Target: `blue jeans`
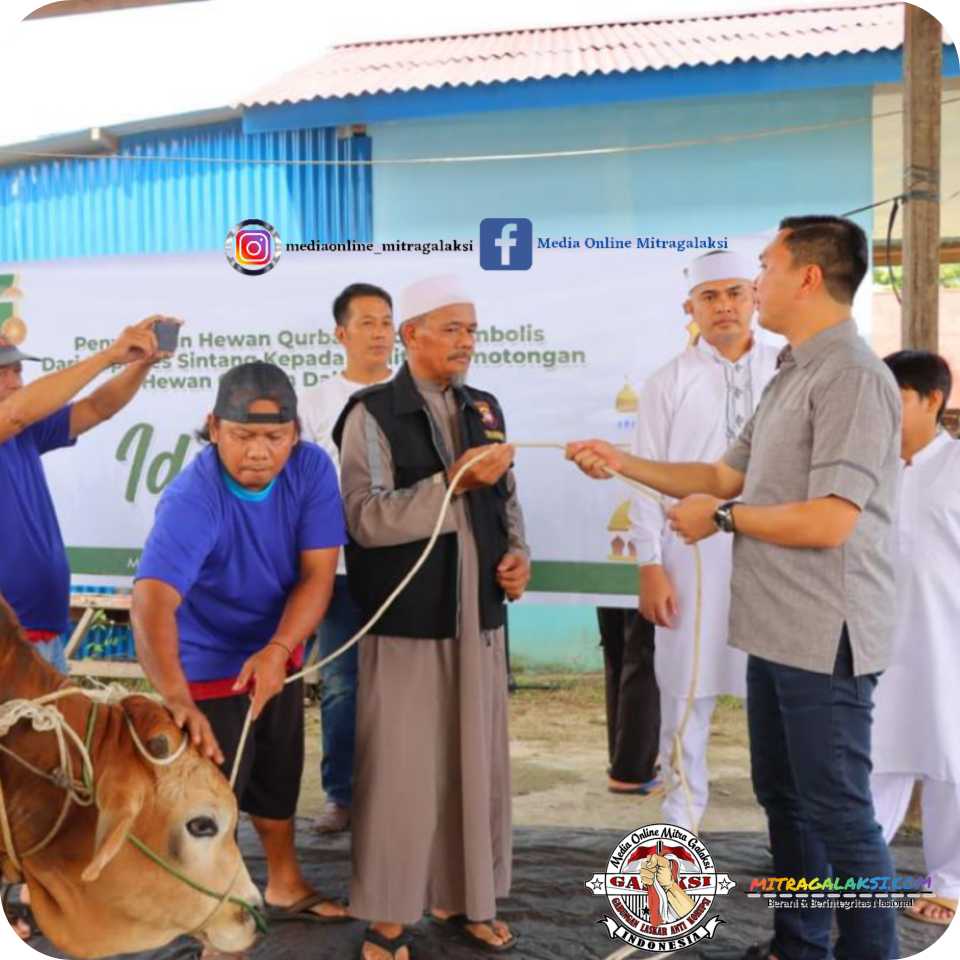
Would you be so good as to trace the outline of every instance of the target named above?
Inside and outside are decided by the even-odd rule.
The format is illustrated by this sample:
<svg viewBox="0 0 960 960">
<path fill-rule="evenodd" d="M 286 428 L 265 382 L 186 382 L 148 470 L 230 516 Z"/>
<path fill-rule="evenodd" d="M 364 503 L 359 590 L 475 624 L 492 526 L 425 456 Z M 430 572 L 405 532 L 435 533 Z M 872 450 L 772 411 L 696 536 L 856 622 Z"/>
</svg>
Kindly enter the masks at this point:
<svg viewBox="0 0 960 960">
<path fill-rule="evenodd" d="M 65 633 L 46 642 L 30 642 L 33 649 L 46 661 L 63 674 L 69 674 L 69 668 L 65 655 L 65 649 L 71 633 Z"/>
<path fill-rule="evenodd" d="M 894 866 L 874 813 L 870 789 L 872 697 L 878 674 L 853 676 L 851 646 L 844 625 L 832 676 L 777 664 L 751 655 L 747 665 L 748 720 L 753 784 L 756 796 L 767 815 L 775 876 L 802 877 L 894 876 Z M 899 957 L 895 910 L 872 908 L 835 911 L 839 933 L 834 955 L 837 960 L 894 960 Z M 774 910 L 774 937 L 769 950 L 781 960 L 820 960 L 831 956 L 830 941 L 834 911 L 827 909 Z"/>
<path fill-rule="evenodd" d="M 357 645 L 322 669 L 321 708 L 323 757 L 321 766 L 322 784 L 328 800 L 347 808 L 351 805 L 353 768 L 355 744 L 358 649 Z M 346 576 L 337 574 L 329 609 L 319 628 L 319 650 L 321 659 L 332 653 L 350 639 L 363 624 L 361 613 L 349 593 Z"/>
</svg>

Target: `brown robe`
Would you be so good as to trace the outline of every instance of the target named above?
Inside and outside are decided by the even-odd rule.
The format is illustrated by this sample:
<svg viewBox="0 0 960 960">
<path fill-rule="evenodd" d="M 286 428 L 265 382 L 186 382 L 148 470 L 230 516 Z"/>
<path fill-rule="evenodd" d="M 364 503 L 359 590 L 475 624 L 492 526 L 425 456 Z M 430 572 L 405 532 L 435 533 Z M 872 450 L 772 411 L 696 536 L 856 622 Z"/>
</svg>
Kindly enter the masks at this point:
<svg viewBox="0 0 960 960">
<path fill-rule="evenodd" d="M 454 499 L 442 531 L 457 531 L 459 543 L 459 630 L 457 636 L 441 640 L 368 635 L 360 642 L 353 813 L 351 913 L 366 920 L 415 924 L 431 906 L 465 914 L 474 922 L 495 917 L 497 897 L 506 897 L 510 889 L 512 848 L 511 790 L 507 714 L 507 668 L 503 630 L 481 631 L 478 596 L 478 555 L 466 498 Z M 342 443 L 342 490 L 350 533 L 361 546 L 385 546 L 428 537 L 439 513 L 446 486 L 428 478 L 402 491 L 394 491 L 391 452 L 381 429 L 361 404 L 347 418 Z M 418 379 L 417 384 L 445 446 L 449 465 L 462 451 L 454 391 Z M 508 506 L 510 551 L 527 553 L 522 517 L 511 472 Z"/>
</svg>

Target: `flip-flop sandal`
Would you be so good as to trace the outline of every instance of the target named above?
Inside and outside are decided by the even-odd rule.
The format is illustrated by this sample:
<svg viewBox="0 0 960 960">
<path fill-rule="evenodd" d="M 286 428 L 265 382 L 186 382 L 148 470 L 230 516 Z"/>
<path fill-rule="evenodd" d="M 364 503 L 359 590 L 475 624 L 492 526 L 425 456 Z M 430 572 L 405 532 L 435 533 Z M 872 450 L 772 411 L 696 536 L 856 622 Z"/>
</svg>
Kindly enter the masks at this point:
<svg viewBox="0 0 960 960">
<path fill-rule="evenodd" d="M 18 936 L 15 925 L 17 921 L 21 921 L 29 927 L 29 935 L 25 938 L 20 938 L 27 941 L 38 935 L 39 929 L 30 906 L 21 900 L 24 883 L 20 882 L 0 884 L 0 899 L 5 917 Z"/>
<path fill-rule="evenodd" d="M 413 938 L 406 928 L 394 938 L 388 938 L 374 929 L 372 926 L 367 926 L 360 949 L 360 960 L 363 960 L 363 945 L 368 943 L 388 952 L 393 959 L 402 947 L 407 947 L 409 960 L 413 960 L 413 953 L 412 948 Z"/>
<path fill-rule="evenodd" d="M 493 954 L 499 954 L 511 951 L 517 944 L 520 935 L 512 934 L 509 940 L 499 945 L 487 942 L 467 929 L 468 925 L 481 924 L 489 926 L 493 929 L 493 920 L 479 921 L 473 921 L 463 914 L 455 914 L 443 919 L 431 913 L 430 917 L 431 921 L 440 927 L 445 928 L 454 936 L 462 942 L 482 952 Z"/>
<path fill-rule="evenodd" d="M 938 919 L 918 910 L 916 904 L 903 911 L 904 915 L 915 921 L 946 927 L 951 924 L 953 917 L 946 919 Z M 918 899 L 939 907 L 944 910 L 956 912 L 957 906 L 957 900 L 928 894 L 922 896 Z"/>
<path fill-rule="evenodd" d="M 608 792 L 614 795 L 635 795 L 646 796 L 660 792 L 663 788 L 663 781 L 658 777 L 649 781 L 626 788 L 619 788 L 608 786 Z"/>
<path fill-rule="evenodd" d="M 269 923 L 284 922 L 306 922 L 332 925 L 352 922 L 355 918 L 348 915 L 337 915 L 325 916 L 317 913 L 311 908 L 321 903 L 328 902 L 341 906 L 347 906 L 346 902 L 339 900 L 332 900 L 320 894 L 312 894 L 286 907 L 266 904 L 264 914 Z"/>
</svg>

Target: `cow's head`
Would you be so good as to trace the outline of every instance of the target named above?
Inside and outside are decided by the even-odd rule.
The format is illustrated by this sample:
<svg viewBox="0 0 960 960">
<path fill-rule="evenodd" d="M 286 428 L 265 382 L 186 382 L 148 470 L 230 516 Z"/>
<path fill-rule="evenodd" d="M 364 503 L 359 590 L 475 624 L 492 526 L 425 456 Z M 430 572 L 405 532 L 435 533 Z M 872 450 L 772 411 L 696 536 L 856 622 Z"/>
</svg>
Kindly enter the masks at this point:
<svg viewBox="0 0 960 960">
<path fill-rule="evenodd" d="M 190 745 L 171 765 L 155 765 L 136 749 L 128 724 L 132 724 L 147 753 L 159 761 L 174 754 L 183 736 L 164 707 L 145 697 L 130 697 L 120 705 L 101 706 L 91 750 L 95 773 L 96 806 L 72 807 L 60 830 L 44 850 L 23 859 L 23 873 L 29 883 L 34 913 L 43 932 L 56 946 L 75 957 L 97 957 L 157 948 L 188 932 L 221 951 L 236 952 L 249 948 L 257 937 L 253 916 L 236 902 L 237 898 L 259 908 L 262 900 L 244 865 L 236 842 L 237 802 L 224 775 Z M 0 757 L 4 786 L 15 842 L 21 851 L 48 833 L 61 808 L 64 792 L 4 757 Z M 53 734 L 36 733 L 20 725 L 5 738 L 5 745 L 43 769 L 54 769 L 58 762 Z M 81 732 L 90 707 L 87 697 L 71 696 L 58 701 L 72 728 Z M 196 890 L 151 859 L 128 840 L 131 834 L 183 876 L 219 895 L 229 892 L 233 900 L 215 898 Z M 53 690 L 62 685 L 62 679 L 23 642 L 24 666 L 53 673 L 43 682 Z M 10 617 L 0 602 L 0 622 Z"/>
<path fill-rule="evenodd" d="M 30 885 L 33 909 L 42 930 L 57 947 L 76 957 L 95 957 L 157 948 L 188 932 L 220 950 L 233 953 L 250 947 L 257 934 L 251 914 L 233 902 L 211 898 L 171 874 L 128 841 L 131 834 L 193 883 L 260 907 L 262 900 L 244 865 L 235 838 L 237 803 L 228 782 L 216 766 L 190 746 L 171 765 L 156 765 L 138 752 L 129 728 L 131 723 L 147 753 L 157 760 L 174 755 L 183 736 L 164 707 L 143 695 L 110 706 L 100 706 L 91 747 L 96 789 L 96 805 L 70 808 L 66 819 L 46 848 L 23 859 L 23 872 Z M 0 753 L 0 776 L 17 849 L 23 853 L 49 833 L 61 811 L 65 792 Z M 24 637 L 16 616 L 0 595 L 0 700 L 39 697 L 67 686 L 67 680 L 38 656 Z M 54 770 L 60 762 L 54 734 L 33 731 L 22 721 L 4 737 L 4 745 L 41 770 Z M 70 695 L 56 702 L 71 728 L 83 737 L 91 701 L 83 695 Z M 9 875 L 12 860 L 0 856 Z"/>
<path fill-rule="evenodd" d="M 165 944 L 181 934 L 191 933 L 220 951 L 239 952 L 251 946 L 256 937 L 255 923 L 249 912 L 235 902 L 220 901 L 196 890 L 152 860 L 128 840 L 131 834 L 192 882 L 260 907 L 263 902 L 243 863 L 235 837 L 238 813 L 235 796 L 223 774 L 191 746 L 168 767 L 151 763 L 136 750 L 126 722 L 128 717 L 147 751 L 160 761 L 175 752 L 183 735 L 162 706 L 144 697 L 132 697 L 107 710 L 108 719 L 95 745 L 97 810 L 71 817 L 55 844 L 25 864 L 37 921 L 51 941 L 74 956 L 93 957 L 151 949 Z"/>
</svg>

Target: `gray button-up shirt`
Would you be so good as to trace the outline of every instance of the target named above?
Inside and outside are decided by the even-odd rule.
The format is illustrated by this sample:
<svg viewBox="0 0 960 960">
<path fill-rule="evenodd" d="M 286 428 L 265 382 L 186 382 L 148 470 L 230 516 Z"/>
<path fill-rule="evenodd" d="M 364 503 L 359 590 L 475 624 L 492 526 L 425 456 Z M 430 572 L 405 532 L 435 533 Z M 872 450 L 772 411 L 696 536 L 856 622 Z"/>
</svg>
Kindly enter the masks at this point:
<svg viewBox="0 0 960 960">
<path fill-rule="evenodd" d="M 788 548 L 737 535 L 734 542 L 729 641 L 732 646 L 776 663 L 822 673 L 832 673 L 843 623 L 847 623 L 856 674 L 877 672 L 887 667 L 894 617 L 893 527 L 900 451 L 900 395 L 893 375 L 858 334 L 852 319 L 824 331 L 794 349 L 784 348 L 777 373 L 764 391 L 756 412 L 722 460 L 745 476 L 742 501 L 755 506 L 804 501 L 834 495 L 854 503 L 862 511 L 852 534 L 843 546 L 831 549 Z"/>
</svg>

